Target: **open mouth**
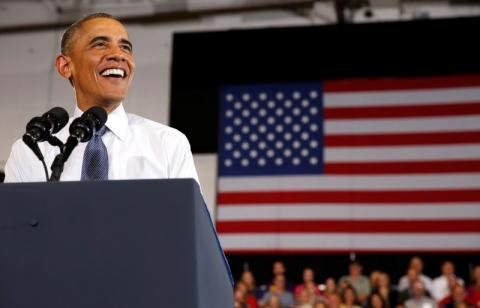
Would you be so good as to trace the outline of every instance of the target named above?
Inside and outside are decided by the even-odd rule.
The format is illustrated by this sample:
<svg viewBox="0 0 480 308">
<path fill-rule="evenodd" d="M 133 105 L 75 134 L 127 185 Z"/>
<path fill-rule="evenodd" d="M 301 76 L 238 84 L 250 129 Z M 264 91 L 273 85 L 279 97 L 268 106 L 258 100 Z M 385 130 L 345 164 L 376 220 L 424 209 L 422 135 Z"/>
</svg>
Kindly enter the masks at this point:
<svg viewBox="0 0 480 308">
<path fill-rule="evenodd" d="M 100 74 L 102 77 L 111 78 L 117 78 L 122 79 L 126 77 L 127 75 L 124 69 L 118 68 L 110 68 L 102 71 Z"/>
</svg>

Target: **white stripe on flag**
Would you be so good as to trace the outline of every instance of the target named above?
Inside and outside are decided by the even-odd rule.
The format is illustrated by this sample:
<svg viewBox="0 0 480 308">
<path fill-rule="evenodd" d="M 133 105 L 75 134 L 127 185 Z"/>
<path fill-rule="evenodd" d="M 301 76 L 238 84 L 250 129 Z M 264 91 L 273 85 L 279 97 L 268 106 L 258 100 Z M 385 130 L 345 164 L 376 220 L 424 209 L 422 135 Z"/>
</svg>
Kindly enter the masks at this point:
<svg viewBox="0 0 480 308">
<path fill-rule="evenodd" d="M 371 190 L 375 191 L 386 190 L 411 190 L 434 189 L 459 189 L 480 188 L 480 174 L 445 174 L 434 175 L 419 175 L 365 176 L 361 175 L 357 176 L 333 176 L 329 175 L 301 176 L 256 176 L 252 181 L 252 177 L 219 177 L 219 192 L 264 191 L 280 191 L 284 190 L 293 191 L 298 190 L 302 191 L 331 190 L 340 191 L 347 190 L 351 191 L 360 190 Z"/>
<path fill-rule="evenodd" d="M 414 105 L 450 104 L 457 102 L 478 102 L 480 97 L 480 88 L 476 87 L 468 87 L 464 88 L 457 88 L 430 90 L 416 90 L 374 91 L 368 92 L 364 91 L 343 93 L 324 93 L 324 107 L 350 107 L 373 106 L 391 106 Z"/>
<path fill-rule="evenodd" d="M 401 133 L 411 133 L 420 132 L 424 133 L 433 132 L 456 132 L 476 130 L 480 130 L 480 116 L 450 116 L 446 117 L 411 118 L 391 119 L 367 119 L 355 120 L 351 119 L 345 120 L 325 120 L 324 131 L 325 135 L 346 134 L 351 134 L 351 135 L 368 133 L 372 134 Z"/>
<path fill-rule="evenodd" d="M 342 147 L 336 148 L 326 147 L 324 151 L 324 157 L 325 163 L 334 162 L 371 162 L 426 161 L 445 160 L 468 159 L 478 159 L 480 156 L 480 145 L 453 145 L 439 146 L 435 145 L 429 146 L 400 146 L 378 147 Z"/>
<path fill-rule="evenodd" d="M 337 249 L 382 250 L 453 250 L 460 250 L 478 249 L 480 246 L 480 233 L 464 233 L 460 234 L 444 233 L 427 234 L 423 233 L 401 234 L 390 234 L 364 233 L 360 234 L 344 233 L 332 233 L 328 234 L 320 233 L 304 233 L 298 234 L 280 233 L 264 233 L 260 234 L 254 233 L 240 235 L 236 234 L 224 234 L 220 235 L 220 240 L 223 248 L 228 251 L 229 249 L 238 250 L 263 250 L 265 251 L 279 249 L 296 250 L 333 250 Z"/>
<path fill-rule="evenodd" d="M 253 204 L 245 205 L 231 205 L 225 206 L 219 205 L 217 213 L 217 220 L 223 222 L 227 221 L 284 220 L 374 220 L 382 219 L 399 220 L 415 220 L 456 219 L 471 219 L 480 218 L 480 203 L 450 203 L 434 204 L 422 203 L 418 204 L 414 203 L 404 204 L 382 204 L 373 205 L 358 205 L 352 206 L 349 204 L 311 204 L 307 205 L 297 204 L 293 206 L 287 205 L 277 205 L 273 204 L 265 205 L 257 205 Z"/>
</svg>

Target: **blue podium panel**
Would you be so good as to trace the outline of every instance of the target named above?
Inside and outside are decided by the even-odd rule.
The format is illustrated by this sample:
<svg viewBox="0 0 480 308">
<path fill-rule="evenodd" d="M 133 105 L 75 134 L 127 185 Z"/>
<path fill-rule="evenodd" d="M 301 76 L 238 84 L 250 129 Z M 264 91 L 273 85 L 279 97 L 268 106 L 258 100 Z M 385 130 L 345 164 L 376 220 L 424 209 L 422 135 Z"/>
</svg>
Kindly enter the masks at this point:
<svg viewBox="0 0 480 308">
<path fill-rule="evenodd" d="M 190 179 L 158 180 L 9 184 L 0 184 L 0 308 L 45 307 L 54 308 L 99 307 L 135 307 L 228 308 L 233 307 L 233 296 L 229 270 L 196 182 Z"/>
</svg>

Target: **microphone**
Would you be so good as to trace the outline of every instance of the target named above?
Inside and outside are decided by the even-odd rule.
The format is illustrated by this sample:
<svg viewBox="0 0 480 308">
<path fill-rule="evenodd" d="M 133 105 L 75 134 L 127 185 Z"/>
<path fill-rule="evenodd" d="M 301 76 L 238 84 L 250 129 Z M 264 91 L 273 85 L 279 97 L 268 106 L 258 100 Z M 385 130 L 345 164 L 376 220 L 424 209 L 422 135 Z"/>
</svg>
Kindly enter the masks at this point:
<svg viewBox="0 0 480 308">
<path fill-rule="evenodd" d="M 68 113 L 63 108 L 59 107 L 54 107 L 40 117 L 35 117 L 29 121 L 26 127 L 26 132 L 22 138 L 25 144 L 33 151 L 40 161 L 44 160 L 43 154 L 41 152 L 38 146 L 37 142 L 42 142 L 48 140 L 52 135 L 56 133 L 60 130 L 68 123 L 69 117 Z"/>
<path fill-rule="evenodd" d="M 59 181 L 62 173 L 65 162 L 66 162 L 74 149 L 80 142 L 86 142 L 90 140 L 96 132 L 104 126 L 107 120 L 108 116 L 107 112 L 102 107 L 92 107 L 83 113 L 81 117 L 75 119 L 72 123 L 69 128 L 70 135 L 67 140 L 62 152 L 55 157 L 51 167 L 52 173 L 49 181 Z"/>
<path fill-rule="evenodd" d="M 81 142 L 88 142 L 98 130 L 102 128 L 105 124 L 107 120 L 108 116 L 107 112 L 103 108 L 99 107 L 92 107 L 85 112 L 82 116 L 78 118 L 73 121 L 69 128 L 70 135 L 65 145 L 64 153 L 64 162 L 66 161 L 75 147 Z"/>
</svg>

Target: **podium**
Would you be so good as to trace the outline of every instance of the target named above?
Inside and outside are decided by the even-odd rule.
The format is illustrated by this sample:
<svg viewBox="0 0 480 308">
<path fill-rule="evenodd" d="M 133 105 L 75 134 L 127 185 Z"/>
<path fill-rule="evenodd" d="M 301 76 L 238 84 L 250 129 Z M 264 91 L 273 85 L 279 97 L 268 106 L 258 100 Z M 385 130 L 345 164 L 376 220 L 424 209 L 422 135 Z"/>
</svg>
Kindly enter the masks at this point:
<svg viewBox="0 0 480 308">
<path fill-rule="evenodd" d="M 233 308 L 232 281 L 230 271 L 196 182 L 191 179 L 153 180 L 83 182 L 0 184 L 0 308 L 42 307 L 57 308 L 123 308 L 163 307 L 196 308 Z"/>
</svg>

